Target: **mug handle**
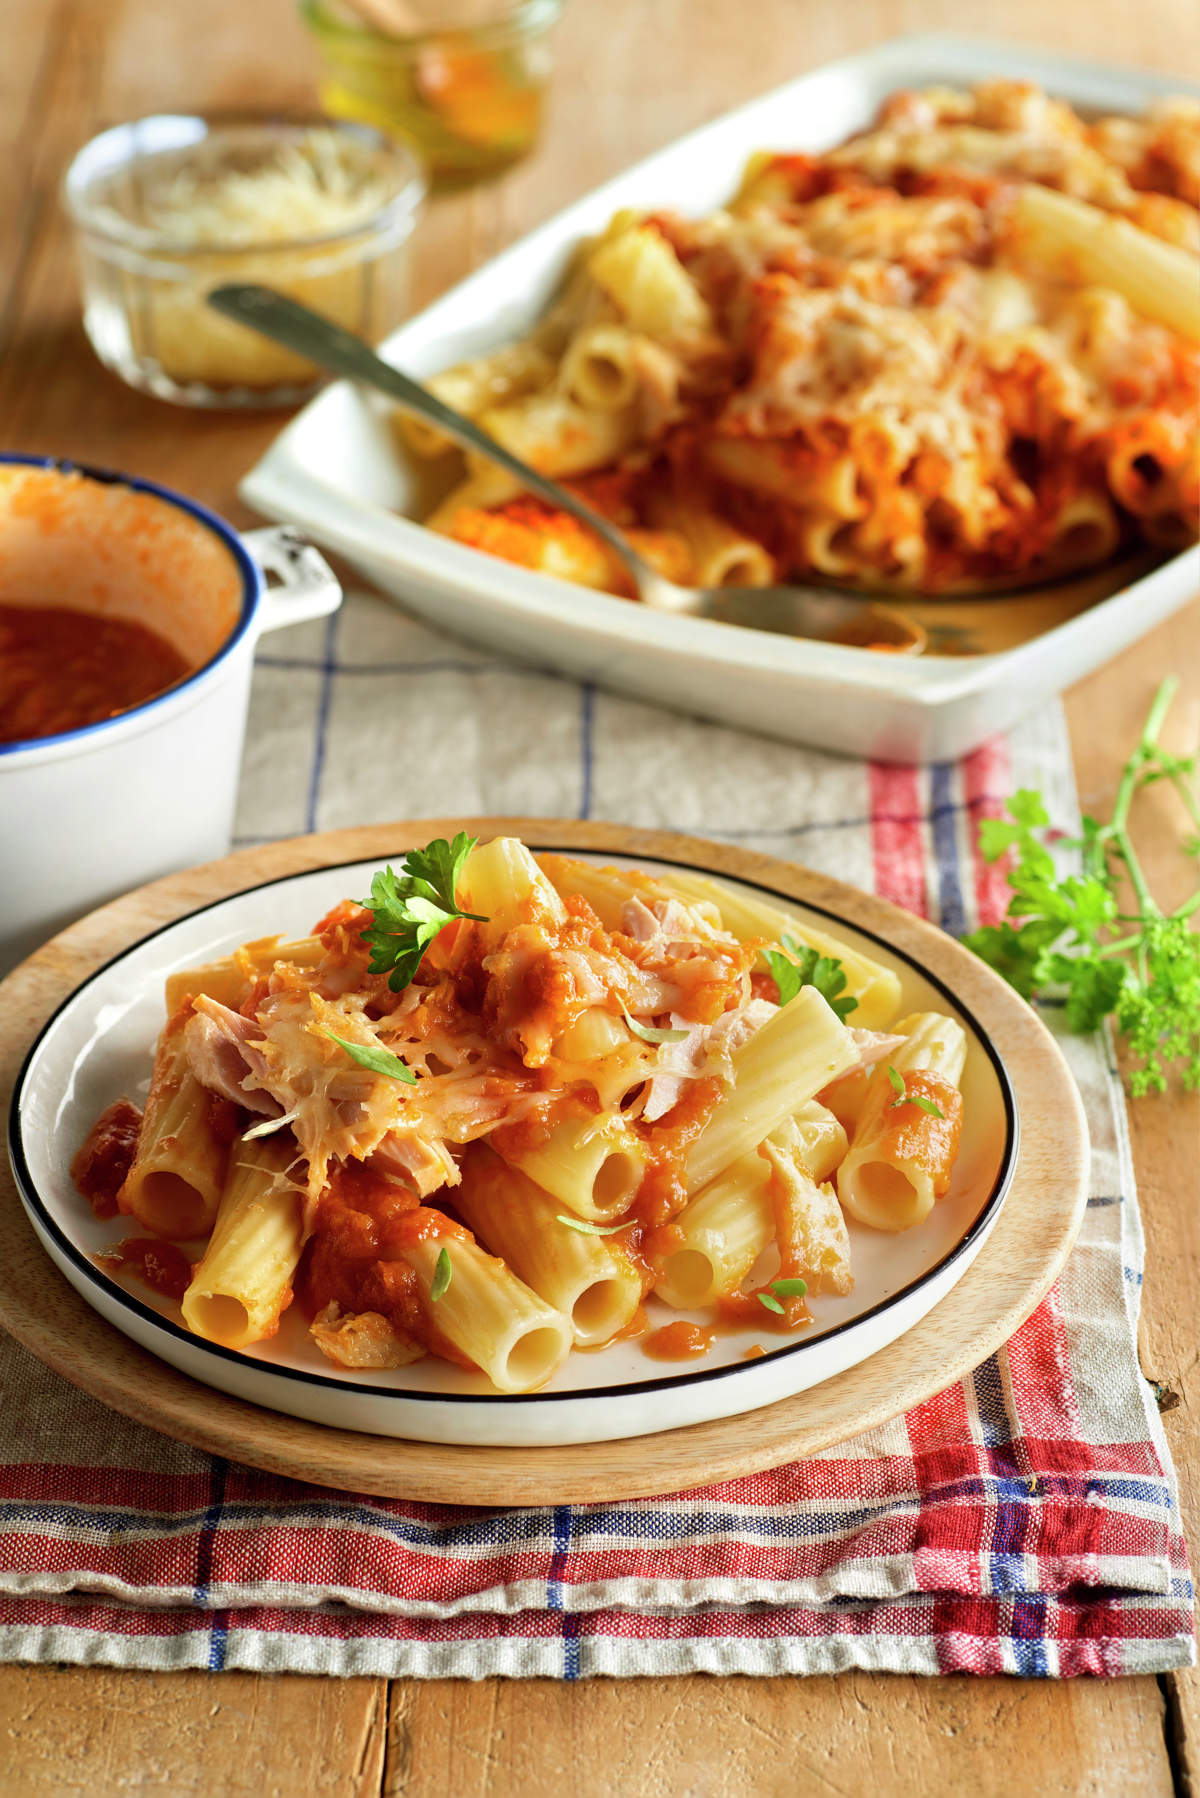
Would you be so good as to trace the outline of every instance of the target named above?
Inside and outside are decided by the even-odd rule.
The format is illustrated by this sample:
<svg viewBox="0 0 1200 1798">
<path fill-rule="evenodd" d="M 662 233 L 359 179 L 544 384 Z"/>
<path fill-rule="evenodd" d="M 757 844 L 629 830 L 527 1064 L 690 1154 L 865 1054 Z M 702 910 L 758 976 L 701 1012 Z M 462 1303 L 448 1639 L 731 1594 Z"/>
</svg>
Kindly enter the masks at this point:
<svg viewBox="0 0 1200 1798">
<path fill-rule="evenodd" d="M 242 533 L 243 545 L 264 576 L 257 631 L 261 634 L 322 617 L 336 611 L 343 601 L 343 590 L 329 565 L 317 549 L 303 539 L 292 527 L 282 524 Z M 266 577 L 274 575 L 278 584 L 271 586 Z"/>
</svg>

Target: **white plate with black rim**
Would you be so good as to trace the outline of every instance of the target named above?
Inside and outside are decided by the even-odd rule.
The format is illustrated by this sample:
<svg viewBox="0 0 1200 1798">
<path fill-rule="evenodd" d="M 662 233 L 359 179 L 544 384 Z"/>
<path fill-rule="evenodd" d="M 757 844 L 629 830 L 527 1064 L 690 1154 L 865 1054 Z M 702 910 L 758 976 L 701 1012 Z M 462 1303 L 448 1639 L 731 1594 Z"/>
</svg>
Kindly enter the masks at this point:
<svg viewBox="0 0 1200 1798">
<path fill-rule="evenodd" d="M 995 1044 L 951 989 L 877 935 L 761 885 L 722 876 L 728 886 L 771 898 L 896 970 L 902 983 L 902 1009 L 944 1009 L 959 1019 L 968 1035 L 962 1143 L 950 1190 L 919 1227 L 893 1236 L 850 1225 L 855 1287 L 848 1297 L 812 1297 L 813 1323 L 793 1336 L 753 1327 L 721 1328 L 712 1350 L 700 1361 L 665 1363 L 649 1360 L 637 1338 L 569 1357 L 548 1385 L 532 1395 L 501 1395 L 483 1378 L 431 1357 L 403 1369 L 354 1375 L 327 1362 L 308 1336 L 306 1319 L 292 1306 L 274 1338 L 240 1353 L 202 1340 L 185 1329 L 177 1305 L 135 1281 L 118 1281 L 94 1257 L 130 1231 L 130 1219 L 97 1220 L 70 1180 L 70 1160 L 99 1112 L 122 1094 L 141 1102 L 163 1013 L 163 983 L 171 972 L 218 958 L 245 941 L 271 934 L 304 935 L 335 901 L 367 891 L 375 860 L 340 864 L 264 883 L 196 910 L 136 943 L 92 974 L 53 1014 L 34 1041 L 16 1083 L 9 1125 L 10 1156 L 21 1200 L 42 1246 L 82 1298 L 109 1323 L 168 1364 L 213 1388 L 284 1414 L 341 1429 L 437 1443 L 530 1447 L 619 1440 L 743 1414 L 813 1387 L 876 1354 L 926 1316 L 972 1265 L 998 1217 L 1017 1164 L 1018 1124 L 1013 1088 Z M 649 869 L 696 864 L 595 854 L 588 859 Z M 684 1316 L 711 1323 L 707 1314 L 676 1313 L 651 1297 L 646 1304 L 654 1325 Z"/>
</svg>

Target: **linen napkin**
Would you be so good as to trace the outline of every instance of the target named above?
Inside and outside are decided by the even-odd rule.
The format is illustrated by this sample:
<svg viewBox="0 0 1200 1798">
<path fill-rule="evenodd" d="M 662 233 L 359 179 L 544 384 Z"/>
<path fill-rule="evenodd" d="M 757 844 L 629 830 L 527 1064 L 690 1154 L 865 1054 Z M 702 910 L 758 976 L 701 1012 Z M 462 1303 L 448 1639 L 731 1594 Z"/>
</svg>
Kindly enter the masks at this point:
<svg viewBox="0 0 1200 1798">
<path fill-rule="evenodd" d="M 665 1498 L 543 1509 L 465 1509 L 361 1497 L 270 1477 L 181 1446 L 106 1411 L 6 1341 L 0 1341 L 0 1658 L 154 1668 L 227 1668 L 434 1677 L 825 1673 L 845 1668 L 1049 1676 L 1159 1672 L 1192 1660 L 1191 1591 L 1169 1450 L 1135 1351 L 1143 1246 L 1120 1088 L 1104 1041 L 1063 1039 L 1087 1107 L 1093 1150 L 1086 1223 L 1059 1284 L 1011 1341 L 965 1380 L 902 1418 L 799 1464 Z M 974 852 L 975 825 L 1017 784 L 1039 785 L 1063 829 L 1076 818 L 1068 743 L 1057 706 L 959 763 L 922 770 L 848 762 L 672 714 L 462 647 L 368 596 L 351 596 L 339 618 L 272 638 L 257 664 L 238 825 L 240 843 L 400 816 L 509 813 L 607 818 L 738 841 L 871 888 L 958 933 L 1001 912 L 1004 883 Z"/>
</svg>

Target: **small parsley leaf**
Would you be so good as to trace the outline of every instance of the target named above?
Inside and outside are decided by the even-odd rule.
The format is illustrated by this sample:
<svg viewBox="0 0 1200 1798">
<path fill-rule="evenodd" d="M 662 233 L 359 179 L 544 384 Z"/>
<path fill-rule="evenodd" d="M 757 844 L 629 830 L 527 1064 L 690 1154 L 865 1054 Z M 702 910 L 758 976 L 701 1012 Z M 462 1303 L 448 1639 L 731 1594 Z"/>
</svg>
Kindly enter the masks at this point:
<svg viewBox="0 0 1200 1798">
<path fill-rule="evenodd" d="M 687 1029 L 673 1028 L 663 1028 L 641 1024 L 631 1016 L 627 1009 L 622 1005 L 622 1014 L 627 1025 L 635 1036 L 650 1044 L 658 1044 L 685 1040 L 689 1033 Z"/>
<path fill-rule="evenodd" d="M 888 1078 L 893 1090 L 897 1095 L 887 1109 L 895 1109 L 906 1104 L 913 1104 L 926 1114 L 944 1119 L 944 1114 L 936 1102 L 922 1094 L 908 1091 L 904 1078 L 894 1066 L 889 1065 L 887 1069 Z"/>
<path fill-rule="evenodd" d="M 450 1286 L 452 1278 L 452 1265 L 447 1248 L 443 1246 L 438 1255 L 430 1287 L 430 1300 L 436 1302 L 441 1299 Z"/>
<path fill-rule="evenodd" d="M 779 1315 L 785 1315 L 785 1308 L 778 1298 L 771 1291 L 760 1291 L 755 1295 L 762 1306 L 772 1312 Z"/>
<path fill-rule="evenodd" d="M 840 1020 L 844 1022 L 849 1014 L 857 1008 L 858 1001 L 852 996 L 840 997 L 848 982 L 840 959 L 822 956 L 815 948 L 799 945 L 789 934 L 781 938 L 782 949 L 765 949 L 763 954 L 779 992 L 779 1004 L 783 1006 L 790 1002 L 804 986 L 811 985 L 824 997 Z"/>
<path fill-rule="evenodd" d="M 456 890 L 466 861 L 477 840 L 460 832 L 449 842 L 439 838 L 405 856 L 398 874 L 390 865 L 374 874 L 369 898 L 362 902 L 372 913 L 372 925 L 361 933 L 371 950 L 370 973 L 389 975 L 388 986 L 398 992 L 410 984 L 430 943 L 446 925 L 459 918 L 486 921 L 457 907 Z"/>
<path fill-rule="evenodd" d="M 770 1288 L 773 1293 L 783 1298 L 804 1296 L 807 1292 L 807 1282 L 802 1278 L 780 1278 L 770 1282 Z"/>
<path fill-rule="evenodd" d="M 618 1223 L 608 1226 L 603 1226 L 565 1214 L 556 1214 L 557 1221 L 569 1228 L 582 1233 L 602 1237 L 612 1235 L 627 1227 L 626 1223 Z"/>
<path fill-rule="evenodd" d="M 322 1029 L 321 1034 L 338 1044 L 357 1064 L 371 1071 L 394 1078 L 408 1084 L 415 1084 L 417 1076 L 403 1061 L 400 1057 L 380 1046 L 364 1046 L 346 1039 L 327 1029 Z"/>
</svg>

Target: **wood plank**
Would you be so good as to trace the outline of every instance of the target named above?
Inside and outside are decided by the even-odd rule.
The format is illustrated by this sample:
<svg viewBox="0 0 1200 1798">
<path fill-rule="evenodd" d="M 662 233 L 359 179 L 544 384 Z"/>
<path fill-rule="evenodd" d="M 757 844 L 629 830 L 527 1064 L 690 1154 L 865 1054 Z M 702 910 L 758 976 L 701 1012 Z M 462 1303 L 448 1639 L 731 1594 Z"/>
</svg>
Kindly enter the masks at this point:
<svg viewBox="0 0 1200 1798">
<path fill-rule="evenodd" d="M 216 1677 L 200 1671 L 166 1675 L 126 1670 L 8 1666 L 0 1669 L 0 1737 L 3 1741 L 3 1798 L 109 1798 L 132 1790 L 185 1798 L 373 1798 L 381 1790 L 386 1734 L 383 1683 L 372 1679 L 326 1680 L 295 1675 L 262 1676 L 233 1672 Z"/>
<path fill-rule="evenodd" d="M 1139 1341 L 1143 1371 L 1166 1390 L 1163 1427 L 1179 1474 L 1181 1508 L 1193 1569 L 1200 1565 L 1200 1357 L 1196 1326 L 1197 1271 L 1200 1267 L 1200 1096 L 1178 1091 L 1132 1101 L 1129 1108 L 1130 1129 L 1146 1243 L 1146 1265 Z M 1082 806 L 1105 818 L 1111 809 L 1122 764 L 1138 736 L 1158 684 L 1166 671 L 1176 671 L 1182 684 L 1163 735 L 1167 748 L 1193 753 L 1200 749 L 1200 599 L 1071 692 L 1067 705 Z M 1135 843 L 1151 888 L 1165 909 L 1182 903 L 1196 886 L 1196 864 L 1178 852 L 1179 836 L 1190 828 L 1182 805 L 1165 783 L 1145 791 L 1134 817 Z M 1167 1727 L 1181 1764 L 1200 1787 L 1200 1671 L 1191 1667 L 1165 1677 Z"/>
<path fill-rule="evenodd" d="M 1161 1701 L 1153 1680 L 1049 1684 L 999 1679 L 932 1679 L 850 1672 L 837 1676 L 789 1681 L 702 1677 L 668 1681 L 598 1679 L 572 1686 L 550 1681 L 396 1684 L 389 1726 L 384 1798 L 560 1798 L 564 1790 L 579 1798 L 754 1798 L 791 1792 L 852 1798 L 872 1789 L 891 1798 L 1009 1798 L 1017 1790 L 1048 1798 L 1170 1798 L 1174 1787 L 1162 1746 Z"/>
<path fill-rule="evenodd" d="M 47 199 L 33 173 L 40 136 L 37 127 L 55 65 L 57 8 L 18 6 L 4 20 L 4 56 L 0 64 L 0 271 L 4 271 L 4 290 L 0 294 L 0 354 L 11 331 L 20 280 L 38 214 Z"/>
</svg>

